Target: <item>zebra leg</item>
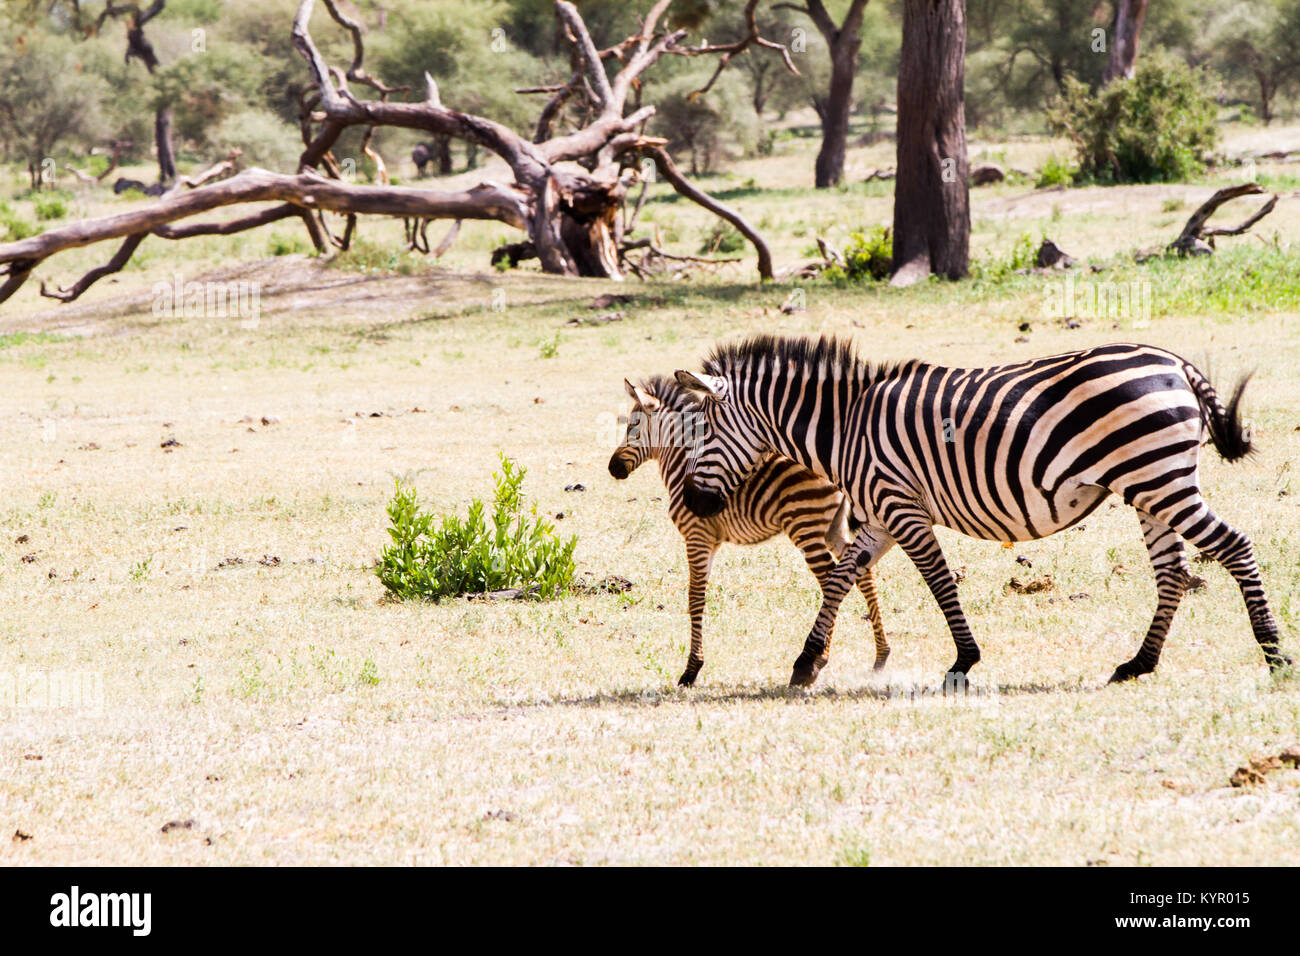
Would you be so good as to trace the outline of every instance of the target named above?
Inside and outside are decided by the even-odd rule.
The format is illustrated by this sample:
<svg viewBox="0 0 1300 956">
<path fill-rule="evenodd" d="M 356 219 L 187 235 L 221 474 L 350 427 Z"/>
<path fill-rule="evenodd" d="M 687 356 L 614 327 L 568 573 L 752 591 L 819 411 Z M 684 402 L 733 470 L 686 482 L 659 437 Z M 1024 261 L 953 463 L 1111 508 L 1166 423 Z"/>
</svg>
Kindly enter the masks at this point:
<svg viewBox="0 0 1300 956">
<path fill-rule="evenodd" d="M 823 602 L 817 618 L 801 652 L 794 665 L 790 682 L 790 686 L 809 686 L 814 683 L 819 672 L 828 660 L 830 642 L 839 607 L 845 597 L 855 584 L 862 570 L 869 569 L 892 544 L 894 539 L 879 529 L 873 531 L 863 527 L 858 533 L 853 542 L 844 552 L 835 568 L 823 583 Z"/>
<path fill-rule="evenodd" d="M 827 582 L 835 572 L 837 561 L 834 551 L 827 545 L 832 543 L 829 538 L 836 529 L 834 524 L 825 539 L 814 532 L 803 532 L 799 537 L 789 536 L 803 553 L 803 560 L 816 577 L 816 582 L 822 590 L 822 601 L 826 600 Z M 827 635 L 827 642 L 814 664 L 815 670 L 822 670 L 831 654 L 831 640 Z M 842 543 L 837 539 L 834 544 L 840 544 L 841 554 L 851 542 Z"/>
<path fill-rule="evenodd" d="M 718 546 L 716 541 L 706 535 L 687 538 L 687 551 L 689 570 L 688 606 L 691 632 L 689 657 L 686 667 L 678 681 L 679 686 L 692 686 L 703 664 L 703 641 L 702 626 L 707 585 L 712 565 Z"/>
<path fill-rule="evenodd" d="M 1262 583 L 1250 538 L 1216 517 L 1198 495 L 1191 504 L 1179 501 L 1183 507 L 1171 518 L 1162 518 L 1189 542 L 1217 560 L 1236 580 L 1244 599 L 1253 631 L 1271 671 L 1275 672 L 1293 662 L 1279 650 L 1277 625 L 1271 613 Z"/>
<path fill-rule="evenodd" d="M 890 531 L 900 547 L 918 569 L 943 613 L 957 649 L 957 657 L 945 678 L 945 686 L 957 680 L 957 675 L 965 675 L 981 658 L 980 650 L 974 639 L 961 607 L 956 582 L 947 564 L 929 518 L 919 511 L 894 514 Z"/>
<path fill-rule="evenodd" d="M 1139 650 L 1133 658 L 1117 667 L 1110 679 L 1110 683 L 1122 682 L 1153 671 L 1156 667 L 1173 618 L 1191 579 L 1191 570 L 1185 559 L 1183 540 L 1167 525 L 1144 512 L 1138 511 L 1144 539 L 1155 575 L 1157 590 L 1157 606 L 1154 618 Z"/>
<path fill-rule="evenodd" d="M 814 533 L 804 533 L 793 539 L 802 552 L 809 567 L 817 578 L 824 595 L 827 581 L 837 564 L 830 534 L 824 540 Z M 890 650 L 883 626 L 872 569 L 867 569 L 859 575 L 857 582 L 868 604 L 868 615 L 873 627 L 876 649 L 875 671 L 882 668 Z M 828 640 L 815 664 L 818 670 L 826 663 L 829 653 L 829 634 Z"/>
<path fill-rule="evenodd" d="M 865 598 L 868 606 L 868 614 L 872 627 L 875 641 L 876 657 L 872 669 L 878 671 L 883 669 L 890 653 L 890 647 L 885 633 L 873 568 L 866 568 L 858 578 L 858 586 Z"/>
</svg>

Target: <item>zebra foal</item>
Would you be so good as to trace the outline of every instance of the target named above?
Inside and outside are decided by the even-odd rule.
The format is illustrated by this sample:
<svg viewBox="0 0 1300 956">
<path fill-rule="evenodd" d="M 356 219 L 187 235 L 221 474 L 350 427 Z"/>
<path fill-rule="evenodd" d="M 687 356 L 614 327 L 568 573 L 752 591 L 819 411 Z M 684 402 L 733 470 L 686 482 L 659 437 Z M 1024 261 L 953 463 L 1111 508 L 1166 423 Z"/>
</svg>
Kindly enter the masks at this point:
<svg viewBox="0 0 1300 956">
<path fill-rule="evenodd" d="M 1278 628 L 1270 611 L 1249 537 L 1217 518 L 1202 497 L 1197 478 L 1200 448 L 1207 436 L 1223 459 L 1236 461 L 1251 452 L 1250 435 L 1239 419 L 1242 380 L 1225 408 L 1207 378 L 1186 360 L 1161 348 L 1117 343 L 1003 366 L 952 369 L 916 361 L 876 368 L 858 359 L 847 342 L 763 336 L 714 350 L 702 376 L 679 370 L 677 380 L 701 401 L 705 413 L 683 499 L 695 515 L 713 515 L 763 458 L 775 452 L 793 459 L 845 490 L 863 527 L 823 588 L 824 603 L 793 671 L 791 684 L 811 685 L 824 662 L 839 603 L 860 567 L 871 567 L 895 542 L 916 565 L 946 618 L 958 655 L 948 674 L 965 674 L 981 657 L 961 608 L 957 587 L 932 528 L 939 524 L 985 540 L 1008 542 L 1042 538 L 1079 522 L 1113 492 L 1136 509 L 1157 583 L 1157 610 L 1139 651 L 1112 673 L 1112 683 L 1152 672 L 1190 577 L 1183 540 L 1217 559 L 1234 577 L 1242 593 L 1256 640 L 1273 671 L 1291 662 L 1278 649 Z"/>
<path fill-rule="evenodd" d="M 688 438 L 699 409 L 686 391 L 671 380 L 655 377 L 638 386 L 624 381 L 633 406 L 624 440 L 611 457 L 608 470 L 615 479 L 624 479 L 649 459 L 657 460 L 668 495 L 670 516 L 686 543 L 689 571 L 690 650 L 687 665 L 677 683 L 692 686 L 703 663 L 703 617 L 706 588 L 716 551 L 723 544 L 756 545 L 784 532 L 800 550 L 822 588 L 837 564 L 836 558 L 851 541 L 848 499 L 836 488 L 795 462 L 772 455 L 757 463 L 754 473 L 737 487 L 728 503 L 708 518 L 697 517 L 684 505 Z M 852 576 L 867 602 L 876 648 L 875 670 L 882 669 L 890 651 L 884 631 L 873 571 L 869 567 Z"/>
</svg>

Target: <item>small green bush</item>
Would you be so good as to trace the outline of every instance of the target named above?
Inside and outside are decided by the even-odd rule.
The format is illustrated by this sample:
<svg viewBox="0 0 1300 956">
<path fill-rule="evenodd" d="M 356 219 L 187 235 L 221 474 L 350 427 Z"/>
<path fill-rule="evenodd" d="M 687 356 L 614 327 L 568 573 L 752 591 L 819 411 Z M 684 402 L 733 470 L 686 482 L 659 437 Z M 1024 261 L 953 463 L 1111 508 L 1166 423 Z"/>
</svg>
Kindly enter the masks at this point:
<svg viewBox="0 0 1300 956">
<path fill-rule="evenodd" d="M 1104 183 L 1180 181 L 1204 169 L 1203 154 L 1217 144 L 1216 109 L 1210 76 L 1169 55 L 1157 53 L 1143 57 L 1134 78 L 1115 80 L 1094 93 L 1075 79 L 1067 79 L 1064 92 L 1048 111 L 1048 120 L 1054 132 L 1068 136 L 1076 146 L 1080 169 L 1078 178 Z"/>
<path fill-rule="evenodd" d="M 310 245 L 298 235 L 287 235 L 279 233 L 273 233 L 268 242 L 268 250 L 271 255 L 276 257 L 307 252 L 310 251 Z"/>
<path fill-rule="evenodd" d="M 844 251 L 844 264 L 832 266 L 823 271 L 823 276 L 836 285 L 843 285 L 850 282 L 880 281 L 889 277 L 892 267 L 892 236 L 890 227 L 878 226 L 868 232 L 856 231 L 851 234 L 849 242 Z"/>
<path fill-rule="evenodd" d="M 39 231 L 36 226 L 13 210 L 8 202 L 0 201 L 0 227 L 4 227 L 5 232 L 0 238 L 13 241 L 24 239 L 34 235 Z"/>
<path fill-rule="evenodd" d="M 575 570 L 573 554 L 578 538 L 558 539 L 551 523 L 537 516 L 536 505 L 525 511 L 521 487 L 527 470 L 501 455 L 501 471 L 493 475 L 496 485 L 490 518 L 483 501 L 476 498 L 469 507 L 467 518 L 446 514 L 439 519 L 420 509 L 415 491 L 403 488 L 400 482 L 387 509 L 392 525 L 388 530 L 393 542 L 383 549 L 376 573 L 387 590 L 401 599 L 421 598 L 437 602 L 447 597 L 517 588 L 537 598 L 555 598 L 571 584 Z"/>
<path fill-rule="evenodd" d="M 990 252 L 985 258 L 972 264 L 971 272 L 975 277 L 996 280 L 1005 278 L 1021 270 L 1036 266 L 1038 246 L 1034 241 L 1030 233 L 1024 233 L 1015 242 L 1004 258 Z"/>
<path fill-rule="evenodd" d="M 51 192 L 37 196 L 34 201 L 35 212 L 38 220 L 46 221 L 60 219 L 67 215 L 68 209 L 66 198 L 58 193 Z"/>
<path fill-rule="evenodd" d="M 704 241 L 699 250 L 700 254 L 730 254 L 740 252 L 745 248 L 746 242 L 743 235 L 728 223 L 722 220 L 717 220 L 707 234 Z"/>
<path fill-rule="evenodd" d="M 369 274 L 393 274 L 410 275 L 415 272 L 419 263 L 406 250 L 385 245 L 360 237 L 354 237 L 348 250 L 338 252 L 327 263 L 333 268 Z"/>
<path fill-rule="evenodd" d="M 1035 181 L 1035 188 L 1048 188 L 1063 185 L 1071 185 L 1078 173 L 1078 169 L 1071 164 L 1053 155 L 1048 157 L 1038 171 Z"/>
</svg>

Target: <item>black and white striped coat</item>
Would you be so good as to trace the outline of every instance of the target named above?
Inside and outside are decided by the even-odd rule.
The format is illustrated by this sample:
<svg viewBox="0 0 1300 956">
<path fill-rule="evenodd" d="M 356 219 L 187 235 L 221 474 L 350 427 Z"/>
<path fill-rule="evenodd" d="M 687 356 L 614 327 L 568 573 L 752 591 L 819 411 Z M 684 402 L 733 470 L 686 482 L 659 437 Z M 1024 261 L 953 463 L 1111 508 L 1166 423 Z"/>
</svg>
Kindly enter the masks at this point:
<svg viewBox="0 0 1300 956">
<path fill-rule="evenodd" d="M 824 604 L 792 675 L 793 684 L 811 684 L 824 661 L 837 608 L 859 566 L 870 566 L 896 542 L 917 566 L 947 619 L 958 653 L 949 675 L 963 675 L 981 657 L 958 600 L 957 587 L 932 529 L 939 524 L 982 539 L 1009 542 L 1045 537 L 1079 522 L 1113 492 L 1136 509 L 1157 582 L 1156 614 L 1138 653 L 1114 671 L 1112 682 L 1152 671 L 1190 576 L 1182 541 L 1187 540 L 1222 563 L 1242 590 L 1255 637 L 1272 669 L 1289 662 L 1278 650 L 1278 635 L 1248 537 L 1216 517 L 1202 497 L 1197 479 L 1200 448 L 1207 436 L 1225 460 L 1237 460 L 1251 451 L 1250 436 L 1238 417 L 1243 380 L 1225 408 L 1205 376 L 1184 359 L 1163 349 L 1122 343 L 989 368 L 950 368 L 915 362 L 879 369 L 857 359 L 847 344 L 836 340 L 761 337 L 715 350 L 701 375 L 678 371 L 678 380 L 703 402 L 704 416 L 684 499 L 696 515 L 714 514 L 758 463 L 774 452 L 793 458 L 844 489 L 864 526 L 823 589 Z"/>
<path fill-rule="evenodd" d="M 835 568 L 837 557 L 851 540 L 848 499 L 837 488 L 799 464 L 779 456 L 766 456 L 720 510 L 706 518 L 695 516 L 684 503 L 688 440 L 699 410 L 686 391 L 669 379 L 653 378 L 638 386 L 624 382 L 633 403 L 624 440 L 611 457 L 608 470 L 615 479 L 624 479 L 649 459 L 657 460 L 668 497 L 670 516 L 685 540 L 689 567 L 690 652 L 686 668 L 678 684 L 692 685 L 703 663 L 702 623 L 707 583 L 715 555 L 722 544 L 756 545 L 784 532 L 799 549 L 822 586 Z M 866 599 L 876 645 L 875 669 L 882 668 L 889 653 L 872 569 L 867 568 L 853 577 Z"/>
</svg>

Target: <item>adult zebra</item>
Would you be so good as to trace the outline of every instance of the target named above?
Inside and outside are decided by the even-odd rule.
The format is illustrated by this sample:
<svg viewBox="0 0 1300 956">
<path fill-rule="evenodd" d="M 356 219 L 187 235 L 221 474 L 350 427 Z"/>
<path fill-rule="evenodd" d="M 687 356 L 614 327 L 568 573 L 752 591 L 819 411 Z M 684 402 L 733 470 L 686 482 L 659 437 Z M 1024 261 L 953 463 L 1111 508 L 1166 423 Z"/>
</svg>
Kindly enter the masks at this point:
<svg viewBox="0 0 1300 956">
<path fill-rule="evenodd" d="M 895 541 L 917 566 L 945 616 L 958 651 L 949 675 L 964 674 L 981 658 L 933 527 L 946 526 L 976 537 L 1006 542 L 1041 538 L 1077 523 L 1114 492 L 1136 508 L 1157 581 L 1158 599 L 1155 617 L 1137 654 L 1114 671 L 1112 682 L 1152 672 L 1190 575 L 1182 538 L 1222 562 L 1241 588 L 1256 638 L 1272 670 L 1290 662 L 1278 650 L 1278 632 L 1266 599 L 1249 538 L 1217 518 L 1202 499 L 1197 482 L 1199 450 L 1206 433 L 1224 459 L 1236 461 L 1251 451 L 1249 432 L 1240 424 L 1239 404 L 1246 381 L 1239 383 L 1225 409 L 1206 377 L 1187 361 L 1160 348 L 1120 343 L 997 367 L 947 368 L 915 361 L 876 368 L 858 359 L 845 341 L 761 336 L 714 350 L 702 376 L 678 370 L 677 381 L 700 397 L 706 410 L 684 499 L 696 515 L 712 515 L 763 456 L 775 451 L 798 461 L 845 490 L 863 527 L 824 588 L 824 603 L 790 678 L 793 685 L 811 685 L 822 665 L 838 607 L 859 565 L 872 566 Z"/>
<path fill-rule="evenodd" d="M 689 659 L 678 684 L 692 686 L 703 664 L 703 616 L 708 579 L 716 553 L 722 544 L 757 545 L 782 532 L 798 547 L 821 586 L 836 568 L 836 560 L 853 538 L 848 521 L 848 497 L 824 479 L 789 459 L 768 455 L 730 497 L 725 507 L 706 519 L 693 515 L 683 502 L 688 466 L 688 450 L 701 409 L 688 392 L 670 379 L 654 377 L 637 386 L 625 380 L 625 387 L 633 402 L 623 442 L 612 454 L 608 468 L 613 477 L 622 481 L 648 460 L 657 460 L 668 496 L 670 517 L 685 540 L 689 569 L 688 607 L 691 629 Z M 869 567 L 856 574 L 857 583 L 866 600 L 876 646 L 875 670 L 882 669 L 890 651 L 883 626 L 873 571 Z"/>
</svg>

